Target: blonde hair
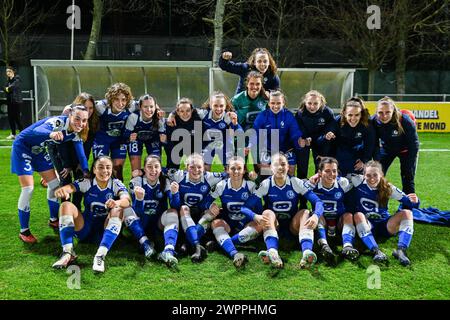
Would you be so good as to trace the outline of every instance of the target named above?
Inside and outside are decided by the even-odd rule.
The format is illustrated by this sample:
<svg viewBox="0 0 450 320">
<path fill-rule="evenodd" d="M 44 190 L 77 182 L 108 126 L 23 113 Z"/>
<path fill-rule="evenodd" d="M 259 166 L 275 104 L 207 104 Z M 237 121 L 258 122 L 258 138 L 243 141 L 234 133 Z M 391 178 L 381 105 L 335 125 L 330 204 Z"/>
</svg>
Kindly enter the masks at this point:
<svg viewBox="0 0 450 320">
<path fill-rule="evenodd" d="M 202 105 L 203 110 L 204 109 L 208 109 L 210 107 L 211 101 L 211 100 L 221 98 L 225 99 L 226 106 L 225 107 L 225 112 L 234 111 L 234 107 L 231 102 L 230 98 L 222 92 L 220 91 L 214 91 L 209 97 Z"/>
<path fill-rule="evenodd" d="M 287 108 L 287 100 L 285 94 L 279 89 L 275 90 L 271 90 L 269 93 L 269 103 L 271 97 L 277 97 L 281 96 L 283 98 L 284 104 L 283 102 L 283 107 Z"/>
<path fill-rule="evenodd" d="M 94 133 L 98 131 L 99 125 L 99 117 L 96 112 L 95 109 L 95 102 L 94 97 L 90 94 L 86 92 L 83 92 L 76 96 L 72 104 L 75 105 L 81 105 L 85 106 L 86 101 L 90 101 L 93 105 L 94 110 L 91 116 L 89 117 L 87 126 L 84 128 L 80 134 L 80 136 L 85 143 L 88 138 L 89 134 L 90 133 Z"/>
<path fill-rule="evenodd" d="M 316 90 L 310 90 L 303 96 L 301 102 L 299 106 L 299 110 L 303 111 L 306 107 L 306 101 L 309 97 L 314 96 L 319 98 L 320 102 L 320 106 L 318 110 L 319 111 L 323 110 L 323 109 L 326 104 L 326 100 L 322 93 Z"/>
<path fill-rule="evenodd" d="M 200 154 L 196 153 L 193 153 L 187 157 L 185 162 L 186 168 L 190 165 L 191 165 L 196 162 L 201 162 L 203 168 L 204 163 L 204 159 L 203 158 Z"/>
</svg>

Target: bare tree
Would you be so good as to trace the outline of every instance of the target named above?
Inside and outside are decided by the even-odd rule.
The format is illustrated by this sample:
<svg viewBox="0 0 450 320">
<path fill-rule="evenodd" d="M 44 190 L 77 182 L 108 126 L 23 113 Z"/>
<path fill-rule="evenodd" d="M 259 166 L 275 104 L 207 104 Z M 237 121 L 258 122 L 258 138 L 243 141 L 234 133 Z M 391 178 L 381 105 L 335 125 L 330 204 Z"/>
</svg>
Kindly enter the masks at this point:
<svg viewBox="0 0 450 320">
<path fill-rule="evenodd" d="M 28 45 L 26 40 L 32 36 L 38 39 L 40 35 L 36 27 L 42 24 L 48 19 L 53 16 L 57 3 L 50 8 L 44 8 L 38 1 L 28 0 L 17 1 L 13 0 L 2 0 L 0 7 L 0 34 L 2 49 L 2 56 L 0 61 L 8 65 L 12 59 L 18 61 L 29 57 L 32 53 L 34 48 Z"/>
<path fill-rule="evenodd" d="M 89 40 L 84 57 L 85 60 L 94 60 L 96 55 L 96 47 L 101 35 L 102 18 L 113 12 L 131 13 L 142 12 L 147 12 L 149 17 L 153 17 L 154 18 L 162 14 L 162 5 L 164 4 L 164 0 L 129 0 L 125 1 L 117 0 L 93 0 L 93 10 L 92 12 L 93 18 Z M 145 28 L 147 23 L 148 24 L 152 22 L 150 18 L 140 22 Z"/>
<path fill-rule="evenodd" d="M 396 82 L 397 92 L 399 99 L 402 99 L 402 95 L 405 94 L 405 77 L 407 64 L 408 60 L 418 57 L 434 57 L 450 55 L 449 47 L 445 48 L 445 43 L 441 40 L 450 34 L 450 21 L 448 13 L 449 7 L 449 0 L 442 1 L 432 0 L 426 0 L 418 2 L 413 2 L 405 0 L 398 0 L 396 3 L 398 14 L 395 23 L 397 32 L 395 48 Z"/>
<path fill-rule="evenodd" d="M 317 13 L 321 23 L 318 27 L 327 28 L 329 32 L 343 40 L 353 51 L 363 66 L 367 68 L 369 76 L 368 85 L 368 93 L 373 95 L 374 89 L 376 71 L 380 69 L 382 65 L 390 59 L 390 54 L 395 43 L 397 31 L 394 23 L 387 23 L 394 20 L 399 13 L 399 7 L 392 6 L 394 2 L 386 0 L 369 1 L 350 0 L 346 2 L 338 2 L 327 0 L 321 0 L 309 8 Z M 377 5 L 381 10 L 381 22 L 380 29 L 368 29 L 367 22 L 368 17 L 367 8 L 371 5 Z"/>
</svg>

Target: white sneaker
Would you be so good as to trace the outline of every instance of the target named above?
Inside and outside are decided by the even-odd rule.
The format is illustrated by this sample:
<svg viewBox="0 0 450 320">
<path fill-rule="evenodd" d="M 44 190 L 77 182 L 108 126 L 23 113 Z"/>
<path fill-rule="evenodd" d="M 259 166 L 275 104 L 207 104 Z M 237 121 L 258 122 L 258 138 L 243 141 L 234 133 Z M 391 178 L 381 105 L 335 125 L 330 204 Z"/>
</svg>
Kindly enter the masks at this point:
<svg viewBox="0 0 450 320">
<path fill-rule="evenodd" d="M 63 252 L 60 256 L 58 260 L 51 266 L 56 269 L 60 269 L 65 268 L 72 263 L 77 259 L 77 257 L 73 251 L 71 252 Z"/>
<path fill-rule="evenodd" d="M 5 138 L 8 140 L 14 140 L 15 139 L 15 135 L 10 134 L 10 135 Z"/>
<path fill-rule="evenodd" d="M 178 262 L 177 258 L 171 252 L 167 250 L 165 250 L 158 255 L 158 260 L 159 260 L 165 263 L 168 267 L 173 268 L 174 268 L 177 266 Z"/>
<path fill-rule="evenodd" d="M 93 260 L 93 271 L 98 272 L 102 272 L 102 274 L 105 270 L 105 265 L 104 261 L 105 257 L 104 256 L 100 256 L 96 255 Z"/>
</svg>

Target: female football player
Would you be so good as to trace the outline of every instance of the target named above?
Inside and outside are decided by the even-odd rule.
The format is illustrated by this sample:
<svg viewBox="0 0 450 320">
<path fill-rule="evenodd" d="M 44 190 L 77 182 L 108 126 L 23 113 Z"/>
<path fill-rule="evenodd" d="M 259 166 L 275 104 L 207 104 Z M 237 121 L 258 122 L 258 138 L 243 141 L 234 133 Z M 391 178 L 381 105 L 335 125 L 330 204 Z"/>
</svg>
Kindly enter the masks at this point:
<svg viewBox="0 0 450 320">
<path fill-rule="evenodd" d="M 73 237 L 77 237 L 79 241 L 100 243 L 99 247 L 93 259 L 93 270 L 97 272 L 105 272 L 105 257 L 119 234 L 121 229 L 124 209 L 129 207 L 131 203 L 128 191 L 121 181 L 113 177 L 113 163 L 110 157 L 106 156 L 100 156 L 94 162 L 92 168 L 93 179 L 88 179 L 78 180 L 55 191 L 56 198 L 69 198 L 71 193 L 78 191 L 84 193 L 84 205 L 85 209 L 82 214 L 71 202 L 64 202 L 61 204 L 59 221 L 60 225 L 60 237 L 63 251 L 59 259 L 53 264 L 53 268 L 65 268 L 77 258 L 73 248 Z"/>
<path fill-rule="evenodd" d="M 350 98 L 345 103 L 340 115 L 336 118 L 337 122 L 336 143 L 336 158 L 340 165 L 341 176 L 345 176 L 350 173 L 363 173 L 364 165 L 367 161 L 371 160 L 375 149 L 375 135 L 372 124 L 369 121 L 369 112 L 360 98 Z"/>
<path fill-rule="evenodd" d="M 179 170 L 169 170 L 168 175 L 171 181 L 171 195 L 169 199 L 170 206 L 179 212 L 182 227 L 185 233 L 188 243 L 195 249 L 195 253 L 191 257 L 192 262 L 201 262 L 207 255 L 206 249 L 200 244 L 200 239 L 206 231 L 214 217 L 206 205 L 206 199 L 211 189 L 227 175 L 226 173 L 213 173 L 204 171 L 204 163 L 203 158 L 200 154 L 192 153 L 186 160 L 186 165 L 187 171 Z"/>
<path fill-rule="evenodd" d="M 402 265 L 406 266 L 410 264 L 406 251 L 410 244 L 412 237 L 414 228 L 413 223 L 413 215 L 410 209 L 419 207 L 419 200 L 416 194 L 412 193 L 407 195 L 387 181 L 384 177 L 381 164 L 376 161 L 370 161 L 365 165 L 364 175 L 351 175 L 351 182 L 356 190 L 357 210 L 354 216 L 354 222 L 359 236 L 363 242 L 374 255 L 373 260 L 376 262 L 383 262 L 387 261 L 387 257 L 379 248 L 375 238 L 384 237 L 399 236 L 397 249 L 393 251 L 393 255 Z M 388 211 L 388 203 L 389 199 L 393 199 L 398 200 L 401 204 L 401 209 L 391 216 Z"/>
<path fill-rule="evenodd" d="M 309 268 L 316 262 L 317 257 L 312 250 L 313 246 L 313 233 L 323 212 L 323 202 L 313 193 L 309 182 L 288 175 L 288 160 L 286 156 L 278 153 L 272 156 L 271 168 L 273 175 L 262 182 L 259 188 L 255 191 L 255 195 L 247 204 L 253 207 L 259 206 L 257 211 L 262 212 L 263 235 L 267 248 L 259 253 L 264 263 L 270 263 L 276 268 L 283 268 L 283 263 L 278 252 L 278 235 L 277 228 L 282 235 L 289 236 L 289 233 L 299 236 L 298 237 L 303 254 L 300 263 L 301 267 Z M 305 209 L 298 210 L 299 195 L 302 195 L 311 202 L 315 209 L 313 213 Z M 247 207 L 243 207 L 241 211 L 254 221 L 254 212 Z M 264 211 L 262 208 L 261 199 L 264 199 Z"/>
<path fill-rule="evenodd" d="M 123 137 L 123 133 L 128 116 L 136 109 L 136 103 L 133 99 L 132 93 L 130 87 L 123 83 L 114 83 L 107 91 L 105 95 L 105 99 L 96 102 L 96 111 L 100 119 L 100 127 L 95 136 L 93 146 L 93 154 L 95 159 L 103 155 L 111 155 L 115 171 L 119 180 L 123 181 L 123 165 L 125 161 L 127 151 L 127 147 Z"/>
<path fill-rule="evenodd" d="M 384 175 L 386 173 L 395 158 L 399 157 L 403 192 L 407 194 L 415 192 L 415 188 L 414 179 L 416 170 L 419 145 L 417 130 L 415 124 L 408 115 L 402 113 L 396 106 L 393 100 L 387 96 L 378 101 L 377 105 L 376 114 L 372 118 L 375 129 L 377 141 L 380 140 L 381 147 L 374 157 L 382 163 Z"/>
<path fill-rule="evenodd" d="M 327 237 L 336 237 L 337 233 L 337 229 L 342 231 L 342 238 L 343 248 L 341 253 L 343 257 L 352 260 L 356 260 L 360 253 L 353 247 L 355 232 L 355 228 L 353 222 L 353 214 L 348 211 L 353 207 L 351 203 L 352 199 L 349 193 L 352 188 L 351 184 L 347 178 L 338 176 L 338 164 L 337 160 L 331 157 L 321 157 L 318 168 L 317 179 L 310 179 L 314 187 L 313 192 L 322 200 L 324 208 L 324 215 L 319 219 L 318 228 L 319 237 L 318 243 L 321 248 L 321 253 L 325 260 L 329 262 L 334 261 L 334 255 L 331 248 L 328 244 Z"/>
<path fill-rule="evenodd" d="M 217 241 L 224 251 L 233 259 L 233 263 L 236 268 L 243 267 L 248 260 L 246 256 L 238 251 L 233 243 L 237 243 L 241 244 L 254 239 L 262 232 L 262 226 L 255 221 L 249 219 L 241 210 L 255 190 L 255 183 L 244 178 L 245 172 L 245 162 L 243 158 L 234 156 L 229 162 L 228 171 L 229 178 L 221 181 L 217 184 L 214 190 L 208 196 L 207 202 L 210 203 L 209 209 L 216 218 L 212 221 L 211 226 L 214 235 Z M 221 209 L 217 204 L 213 203 L 218 197 L 221 201 Z M 261 215 L 255 215 L 256 219 L 261 218 Z M 230 234 L 234 234 L 231 238 L 230 239 Z"/>
<path fill-rule="evenodd" d="M 164 138 L 160 136 L 164 133 L 164 123 L 163 119 L 159 119 L 158 113 L 159 109 L 156 100 L 153 96 L 147 94 L 140 97 L 139 102 L 139 113 L 132 113 L 127 119 L 123 136 L 126 141 L 130 141 L 128 145 L 128 151 L 130 159 L 131 171 L 141 169 L 142 164 L 141 160 L 144 144 L 148 154 L 152 154 L 161 157 L 161 143 Z"/>
<path fill-rule="evenodd" d="M 246 63 L 239 63 L 232 61 L 232 53 L 228 51 L 223 52 L 219 60 L 219 66 L 222 70 L 239 75 L 240 79 L 235 94 L 238 94 L 246 89 L 244 84 L 247 74 L 251 71 L 259 71 L 264 77 L 263 87 L 266 91 L 280 89 L 280 79 L 277 74 L 277 66 L 270 52 L 265 48 L 255 48 L 248 59 Z"/>
<path fill-rule="evenodd" d="M 88 112 L 85 107 L 81 105 L 73 106 L 70 116 L 57 116 L 43 119 L 28 127 L 19 134 L 14 141 L 11 153 L 11 172 L 17 174 L 21 188 L 21 192 L 18 203 L 18 212 L 20 224 L 20 231 L 19 238 L 26 243 L 35 243 L 37 240 L 31 232 L 29 228 L 30 210 L 30 204 L 34 186 L 33 171 L 37 171 L 42 178 L 48 183 L 47 193 L 47 197 L 50 214 L 50 218 L 49 225 L 53 224 L 58 218 L 58 214 L 59 204 L 55 196 L 54 191 L 59 185 L 59 181 L 50 158 L 46 150 L 46 142 L 51 141 L 58 143 L 65 143 L 69 141 L 73 141 L 78 159 L 84 172 L 88 172 L 88 163 L 84 153 L 82 140 L 80 136 L 84 130 L 87 131 L 88 116 Z"/>
<path fill-rule="evenodd" d="M 135 177 L 130 181 L 130 188 L 132 199 L 133 209 L 138 215 L 138 220 L 132 214 L 129 219 L 125 218 L 125 224 L 131 229 L 138 240 L 142 243 L 146 239 L 145 234 L 140 231 L 138 227 L 134 232 L 135 225 L 140 224 L 143 230 L 156 236 L 159 230 L 163 230 L 164 234 L 165 248 L 157 258 L 171 267 L 175 267 L 178 262 L 175 251 L 175 246 L 177 241 L 179 224 L 178 215 L 176 209 L 168 209 L 168 199 L 172 194 L 170 191 L 170 182 L 162 173 L 160 157 L 151 154 L 146 157 L 144 164 L 144 175 Z M 144 251 L 153 256 L 154 250 L 152 244 L 151 247 L 145 247 Z"/>
</svg>

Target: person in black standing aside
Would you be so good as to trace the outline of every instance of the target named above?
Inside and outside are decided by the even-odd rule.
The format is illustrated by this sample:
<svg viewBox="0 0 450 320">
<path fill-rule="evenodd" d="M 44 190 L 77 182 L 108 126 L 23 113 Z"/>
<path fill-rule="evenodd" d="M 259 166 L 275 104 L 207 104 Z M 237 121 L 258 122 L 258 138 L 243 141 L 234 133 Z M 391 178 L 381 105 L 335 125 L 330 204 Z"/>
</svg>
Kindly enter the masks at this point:
<svg viewBox="0 0 450 320">
<path fill-rule="evenodd" d="M 21 131 L 23 130 L 23 126 L 20 119 L 20 111 L 22 102 L 21 85 L 21 81 L 19 76 L 14 68 L 10 66 L 7 66 L 6 73 L 8 80 L 4 88 L 6 94 L 7 102 L 7 107 L 8 119 L 10 126 L 11 130 L 11 134 L 6 138 L 9 140 L 14 140 L 16 135 L 16 123 L 19 130 Z"/>
<path fill-rule="evenodd" d="M 416 127 L 413 120 L 407 114 L 403 114 L 395 104 L 394 100 L 389 97 L 384 97 L 377 102 L 376 114 L 371 118 L 376 134 L 377 147 L 373 158 L 381 163 L 385 176 L 394 159 L 398 157 L 400 161 L 400 171 L 402 183 L 402 191 L 406 194 L 415 193 L 415 184 L 414 180 L 417 166 L 419 146 L 419 140 Z"/>
</svg>

